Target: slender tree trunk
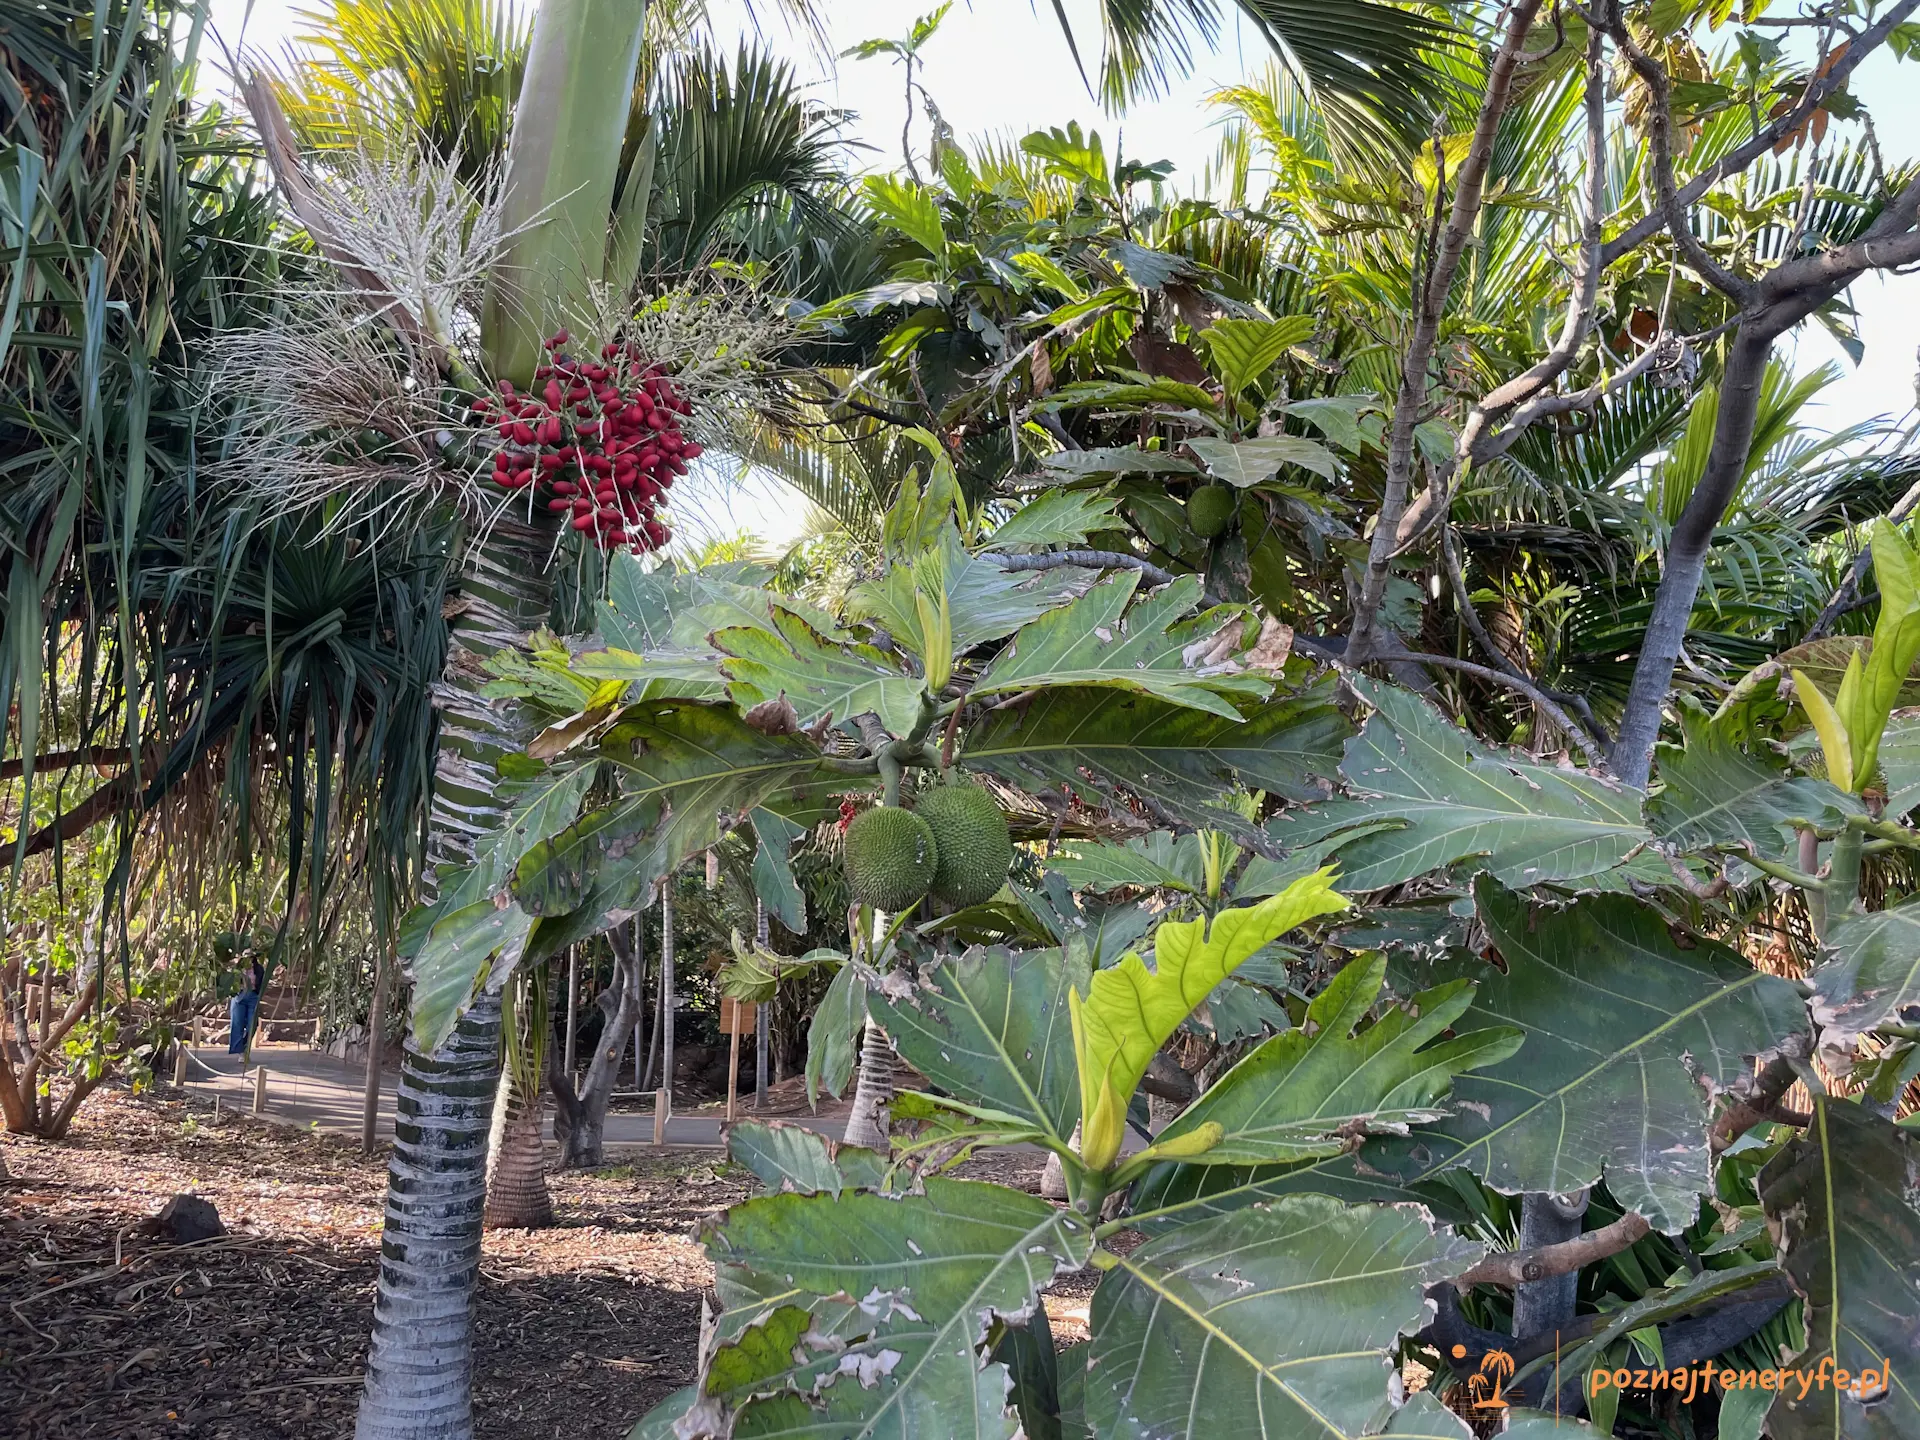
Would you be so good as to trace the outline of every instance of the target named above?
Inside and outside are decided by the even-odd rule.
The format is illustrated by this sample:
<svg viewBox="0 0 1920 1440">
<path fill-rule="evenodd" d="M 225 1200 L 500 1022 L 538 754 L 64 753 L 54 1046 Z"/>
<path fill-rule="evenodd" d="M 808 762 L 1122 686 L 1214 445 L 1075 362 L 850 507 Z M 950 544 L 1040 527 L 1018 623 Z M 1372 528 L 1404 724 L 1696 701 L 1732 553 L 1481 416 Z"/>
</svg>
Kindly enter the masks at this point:
<svg viewBox="0 0 1920 1440">
<path fill-rule="evenodd" d="M 489 1164 L 483 1220 L 486 1228 L 535 1229 L 552 1225 L 555 1217 L 545 1180 L 542 1097 L 537 1087 L 530 1095 L 515 1081 L 513 1070 L 501 1074 L 489 1142 Z"/>
<path fill-rule="evenodd" d="M 1651 617 L 1641 644 L 1623 720 L 1611 756 L 1611 766 L 1621 782 L 1643 790 L 1649 782 L 1653 749 L 1715 531 L 1747 471 L 1761 388 L 1777 330 L 1743 324 L 1731 345 L 1723 378 L 1713 445 L 1704 471 L 1670 537 Z"/>
<path fill-rule="evenodd" d="M 846 1143 L 885 1151 L 890 1147 L 888 1106 L 894 1094 L 896 1066 L 893 1048 L 883 1028 L 869 1017 L 865 1027 L 857 1081 L 845 1138 Z"/>
<path fill-rule="evenodd" d="M 661 1057 L 661 1087 L 667 1091 L 668 1108 L 671 1112 L 674 1071 L 675 948 L 673 928 L 674 914 L 672 888 L 675 879 L 670 872 L 663 882 L 661 897 L 662 934 L 661 941 L 661 1002 L 658 1029 Z"/>
<path fill-rule="evenodd" d="M 382 1066 L 382 1038 L 384 1027 L 384 999 L 391 962 L 376 950 L 374 984 L 370 1004 L 367 1031 L 367 1050 L 362 1125 L 362 1153 L 371 1155 L 376 1142 Z"/>
<path fill-rule="evenodd" d="M 589 1062 L 587 1073 L 577 1093 L 572 1090 L 571 1078 L 550 1069 L 549 1082 L 566 1123 L 564 1131 L 556 1119 L 556 1133 L 561 1142 L 563 1167 L 595 1168 L 604 1162 L 604 1124 L 608 1103 L 617 1081 L 629 1033 L 635 1031 L 643 1002 L 644 927 L 637 917 L 634 923 L 634 943 L 630 946 L 619 930 L 610 932 L 615 958 L 613 983 L 596 1000 L 606 1017 L 601 1042 Z"/>
<path fill-rule="evenodd" d="M 422 1053 L 410 1032 L 396 1086 L 396 1139 L 391 1155 L 381 1270 L 356 1440 L 471 1440 L 471 1306 L 480 1249 L 488 1137 L 499 1068 L 501 997 L 488 987 L 475 1000 L 438 1053 Z M 439 748 L 428 822 L 426 885 L 440 867 L 470 863 L 474 840 L 502 821 L 505 807 L 496 799 L 499 760 L 521 746 L 512 708 L 481 697 L 482 661 L 546 620 L 551 609 L 550 530 L 507 516 L 467 556 L 443 679 L 435 694 L 440 714 Z"/>
</svg>

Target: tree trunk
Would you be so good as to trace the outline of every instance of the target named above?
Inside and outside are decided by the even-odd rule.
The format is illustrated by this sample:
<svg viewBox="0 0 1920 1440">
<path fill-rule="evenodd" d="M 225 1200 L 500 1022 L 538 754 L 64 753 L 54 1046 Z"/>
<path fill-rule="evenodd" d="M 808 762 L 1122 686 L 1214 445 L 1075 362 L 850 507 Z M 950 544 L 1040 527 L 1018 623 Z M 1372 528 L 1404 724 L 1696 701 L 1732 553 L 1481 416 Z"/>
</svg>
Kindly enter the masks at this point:
<svg viewBox="0 0 1920 1440">
<path fill-rule="evenodd" d="M 882 1027 L 870 1019 L 866 1022 L 855 1093 L 845 1137 L 845 1143 L 886 1152 L 890 1148 L 888 1106 L 894 1094 L 895 1076 L 895 1057 L 890 1041 Z"/>
<path fill-rule="evenodd" d="M 485 1228 L 535 1229 L 553 1225 L 554 1215 L 544 1176 L 543 1116 L 540 1090 L 527 1095 L 508 1069 L 499 1082 L 489 1146 L 489 1162 L 483 1220 Z"/>
<path fill-rule="evenodd" d="M 1612 752 L 1611 765 L 1619 780 L 1643 790 L 1649 782 L 1653 748 L 1715 531 L 1747 470 L 1761 388 L 1776 331 L 1743 325 L 1731 345 L 1723 379 L 1715 433 L 1707 465 L 1670 537 L 1661 580 L 1639 654 L 1621 727 Z"/>
<path fill-rule="evenodd" d="M 362 1154 L 372 1154 L 376 1142 L 382 1065 L 382 1038 L 384 1027 L 384 1000 L 392 962 L 376 951 L 374 985 L 370 1004 L 367 1029 L 367 1048 L 362 1124 Z"/>
<path fill-rule="evenodd" d="M 661 885 L 661 982 L 660 1013 L 657 1032 L 660 1038 L 661 1066 L 661 1088 L 666 1089 L 669 1113 L 671 1109 L 674 1076 L 674 1012 L 676 1002 L 674 964 L 675 959 L 673 890 L 674 876 L 670 872 Z"/>
<path fill-rule="evenodd" d="M 643 1004 L 644 926 L 636 917 L 633 944 L 617 929 L 609 933 L 615 956 L 613 982 L 596 1000 L 606 1017 L 601 1040 L 577 1093 L 573 1090 L 571 1078 L 550 1067 L 549 1081 L 559 1111 L 555 1126 L 564 1168 L 591 1168 L 604 1164 L 604 1124 L 608 1103 L 617 1082 L 629 1033 L 635 1029 Z"/>
<path fill-rule="evenodd" d="M 391 1155 L 380 1274 L 357 1440 L 471 1440 L 471 1307 L 480 1251 L 487 1134 L 498 1070 L 500 997 L 482 992 L 438 1054 L 423 1055 L 408 1041 L 396 1090 L 396 1139 Z"/>
<path fill-rule="evenodd" d="M 771 998 L 758 1009 L 755 1033 L 755 1110 L 764 1109 L 768 1099 L 770 1036 L 773 1002 Z M 763 952 L 768 948 L 769 935 L 768 920 L 764 901 L 756 900 L 756 943 Z"/>
<path fill-rule="evenodd" d="M 489 1125 L 499 1069 L 501 995 L 485 986 L 438 1053 L 422 1053 L 409 1032 L 396 1087 L 396 1140 L 391 1156 L 382 1261 L 356 1440 L 471 1440 L 471 1301 L 480 1247 Z M 424 888 L 430 889 L 439 867 L 470 864 L 474 840 L 500 823 L 506 810 L 496 798 L 499 760 L 521 748 L 512 706 L 494 704 L 478 693 L 487 678 L 481 662 L 547 620 L 553 596 L 547 566 L 553 531 L 503 515 L 467 557 L 441 685 L 435 690 L 440 722 L 434 787 L 430 802 Z"/>
</svg>

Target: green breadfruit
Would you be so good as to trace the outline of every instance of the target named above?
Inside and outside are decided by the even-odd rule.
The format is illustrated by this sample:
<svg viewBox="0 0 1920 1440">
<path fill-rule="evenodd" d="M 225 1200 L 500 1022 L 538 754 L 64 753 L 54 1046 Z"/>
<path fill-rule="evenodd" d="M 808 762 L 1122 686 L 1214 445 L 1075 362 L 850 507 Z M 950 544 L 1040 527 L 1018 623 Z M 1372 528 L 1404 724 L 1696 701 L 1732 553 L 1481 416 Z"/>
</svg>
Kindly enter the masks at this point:
<svg viewBox="0 0 1920 1440">
<path fill-rule="evenodd" d="M 939 858 L 931 889 L 938 898 L 959 908 L 982 903 L 998 892 L 1007 878 L 1014 854 L 1007 820 L 988 792 L 972 784 L 941 785 L 925 794 L 917 803 L 916 813 L 931 829 Z"/>
<path fill-rule="evenodd" d="M 855 901 L 887 912 L 909 908 L 927 893 L 936 873 L 939 858 L 933 830 L 918 814 L 893 806 L 878 806 L 855 817 L 845 833 L 844 868 Z"/>
<path fill-rule="evenodd" d="M 1194 534 L 1202 538 L 1211 539 L 1220 535 L 1229 527 L 1237 509 L 1237 497 L 1231 489 L 1222 485 L 1208 485 L 1195 491 L 1186 502 L 1186 514 L 1188 523 Z"/>
</svg>

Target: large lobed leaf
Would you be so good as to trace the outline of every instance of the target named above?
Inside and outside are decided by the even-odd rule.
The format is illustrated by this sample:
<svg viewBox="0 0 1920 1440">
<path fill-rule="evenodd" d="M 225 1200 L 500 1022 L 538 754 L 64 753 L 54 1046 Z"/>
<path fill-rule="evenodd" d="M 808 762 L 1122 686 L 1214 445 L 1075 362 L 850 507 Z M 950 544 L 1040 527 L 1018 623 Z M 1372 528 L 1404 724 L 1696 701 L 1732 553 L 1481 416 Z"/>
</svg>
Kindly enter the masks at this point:
<svg viewBox="0 0 1920 1440">
<path fill-rule="evenodd" d="M 1089 971 L 1082 952 L 1068 953 L 1059 949 L 1019 952 L 998 948 L 974 950 L 931 967 L 903 1000 L 873 996 L 869 1006 L 905 1060 L 937 1087 L 971 1106 L 989 1107 L 1015 1117 L 1063 1149 L 1081 1113 L 1067 995 L 1087 989 Z"/>
<path fill-rule="evenodd" d="M 682 702 L 654 702 L 631 709 L 603 738 L 599 755 L 617 770 L 622 798 L 584 816 L 568 828 L 530 848 L 516 868 L 513 897 L 533 915 L 568 918 L 563 926 L 552 926 L 554 944 L 596 933 L 648 904 L 657 883 L 687 857 L 715 844 L 737 818 L 766 802 L 775 792 L 802 779 L 818 765 L 819 748 L 804 736 L 768 736 L 747 725 L 731 707 Z"/>
<path fill-rule="evenodd" d="M 1093 974 L 1084 1001 L 1076 990 L 1068 992 L 1079 1071 L 1085 1159 L 1095 1168 L 1106 1166 L 1117 1152 L 1122 1122 L 1129 1102 L 1153 1056 L 1194 1009 L 1245 960 L 1283 934 L 1310 919 L 1346 909 L 1348 901 L 1333 889 L 1330 872 L 1321 870 L 1252 907 L 1224 911 L 1207 920 L 1162 924 L 1155 933 L 1155 967 L 1150 972 L 1138 953 L 1129 953 L 1116 965 Z"/>
<path fill-rule="evenodd" d="M 1402 828 L 1359 834 L 1339 850 L 1343 886 L 1352 893 L 1380 889 L 1471 858 L 1507 885 L 1525 886 L 1594 877 L 1615 869 L 1652 838 L 1640 819 L 1642 794 L 1585 773 L 1542 764 L 1525 755 L 1484 745 L 1459 729 L 1418 697 L 1390 686 L 1365 684 L 1361 692 L 1375 708 L 1359 735 L 1348 742 L 1340 769 L 1351 789 L 1363 798 L 1331 801 L 1280 816 L 1269 827 L 1274 839 L 1287 848 L 1322 842 L 1344 831 L 1397 819 Z"/>
<path fill-rule="evenodd" d="M 994 713 L 967 734 L 961 764 L 998 775 L 1032 792 L 1088 794 L 1100 803 L 1125 805 L 1127 796 L 1137 797 L 1157 813 L 1178 823 L 1245 833 L 1251 829 L 1222 803 L 1236 786 L 1297 799 L 1316 798 L 1325 793 L 1321 777 L 1336 773 L 1339 745 L 1352 728 L 1323 690 L 1254 707 L 1233 719 L 1129 692 L 1079 689 L 1038 695 L 1030 704 Z M 1248 838 L 1266 841 L 1256 830 Z"/>
<path fill-rule="evenodd" d="M 715 632 L 712 642 L 725 654 L 718 666 L 729 682 L 729 696 L 743 710 L 783 696 L 796 708 L 801 726 L 846 720 L 871 710 L 891 734 L 902 737 L 919 721 L 927 687 L 920 678 L 903 674 L 886 654 L 868 645 L 830 640 L 804 618 L 777 604 L 772 611 L 773 630 L 752 626 L 731 627 Z"/>
<path fill-rule="evenodd" d="M 1474 1002 L 1473 982 L 1460 979 L 1416 996 L 1407 1006 L 1389 1006 L 1377 1022 L 1355 1033 L 1378 998 L 1387 965 L 1384 955 L 1355 958 L 1312 1000 L 1304 1025 L 1272 1038 L 1245 1057 L 1159 1135 L 1163 1143 L 1212 1123 L 1222 1127 L 1222 1139 L 1192 1163 L 1227 1165 L 1265 1165 L 1343 1154 L 1362 1134 L 1405 1133 L 1415 1124 L 1438 1120 L 1455 1074 L 1484 1068 L 1511 1057 L 1520 1047 L 1523 1033 L 1512 1027 L 1493 1027 L 1443 1039 Z"/>
<path fill-rule="evenodd" d="M 1920 1337 L 1920 1136 L 1848 1102 L 1817 1097 L 1811 1124 L 1759 1175 L 1760 1196 L 1781 1252 L 1781 1262 L 1806 1302 L 1807 1347 L 1792 1363 L 1802 1370 L 1819 1370 L 1827 1361 L 1858 1376 L 1891 1360 L 1888 1388 L 1857 1394 L 1830 1384 L 1801 1396 L 1797 1387 L 1776 1399 L 1767 1423 L 1774 1440 L 1911 1440 L 1920 1434 L 1920 1377 L 1915 1371 L 1916 1337 Z"/>
<path fill-rule="evenodd" d="M 1204 664 L 1195 653 L 1243 619 L 1241 612 L 1215 609 L 1182 621 L 1200 597 L 1200 578 L 1185 575 L 1135 601 L 1141 575 L 1128 571 L 1102 580 L 1068 607 L 1046 614 L 1025 627 L 986 669 L 969 694 L 976 698 L 1066 687 L 1114 687 L 1142 692 L 1176 704 L 1206 710 L 1235 722 L 1241 718 L 1230 697 L 1266 698 L 1272 688 L 1270 680 L 1249 671 L 1234 657 Z"/>
<path fill-rule="evenodd" d="M 764 1196 L 736 1207 L 705 1235 L 723 1308 L 701 1387 L 705 1400 L 690 1435 L 896 1437 L 974 1436 L 1010 1440 L 1018 1426 L 1006 1411 L 1006 1367 L 980 1363 L 976 1350 L 996 1317 L 1020 1315 L 1059 1269 L 1083 1266 L 1093 1245 L 1089 1228 L 1041 1199 L 1001 1187 L 933 1177 L 924 1194 L 890 1197 L 868 1191 Z M 799 1325 L 783 1313 L 802 1311 Z"/>
<path fill-rule="evenodd" d="M 1907 1019 L 1920 1003 L 1920 901 L 1909 902 L 1866 914 L 1846 914 L 1833 923 L 1823 942 L 1831 957 L 1808 976 L 1814 990 L 1813 1015 L 1822 1026 L 1835 1032 L 1841 1048 L 1851 1050 L 1851 1037 L 1887 1023 Z"/>
<path fill-rule="evenodd" d="M 1471 1265 L 1484 1247 L 1435 1233 L 1425 1214 L 1411 1208 L 1351 1207 L 1326 1197 L 1302 1195 L 1182 1227 L 1123 1257 L 1094 1294 L 1085 1405 L 1092 1432 L 1106 1440 L 1205 1437 L 1209 1440 L 1340 1440 L 1372 1431 L 1387 1418 L 1388 1358 L 1400 1335 L 1418 1329 L 1429 1313 L 1424 1288 Z"/>
<path fill-rule="evenodd" d="M 1563 907 L 1538 906 L 1483 875 L 1474 886 L 1478 912 L 1503 969 L 1466 960 L 1441 968 L 1480 980 L 1476 1014 L 1523 1029 L 1527 1041 L 1510 1060 L 1456 1082 L 1451 1116 L 1432 1128 L 1434 1161 L 1402 1176 L 1427 1180 L 1450 1165 L 1464 1165 L 1501 1192 L 1580 1190 L 1604 1176 L 1615 1200 L 1670 1234 L 1691 1223 L 1711 1179 L 1707 1143 L 1708 1095 L 1751 1073 L 1752 1061 L 1806 1026 L 1805 1010 L 1790 982 L 1755 970 L 1742 956 L 1716 943 L 1691 937 L 1683 949 L 1660 913 L 1626 896 L 1600 894 Z"/>
<path fill-rule="evenodd" d="M 940 536 L 937 567 L 923 557 L 918 565 L 894 564 L 882 578 L 856 586 L 850 598 L 860 614 L 875 621 L 914 654 L 925 656 L 926 648 L 916 601 L 916 577 L 935 573 L 947 600 L 952 654 L 962 654 L 983 643 L 1008 636 L 1045 613 L 1068 603 L 1084 582 L 1083 577 L 1068 569 L 1034 572 L 1008 572 L 987 555 L 969 553 L 952 524 Z"/>
<path fill-rule="evenodd" d="M 1685 746 L 1661 744 L 1656 751 L 1662 789 L 1646 801 L 1646 820 L 1653 833 L 1684 851 L 1701 851 L 1717 845 L 1750 845 L 1763 857 L 1783 861 L 1795 854 L 1794 832 L 1786 822 L 1803 818 L 1830 830 L 1848 815 L 1864 813 L 1858 799 L 1823 780 L 1788 775 L 1784 762 L 1739 749 L 1726 728 L 1694 705 L 1680 709 Z"/>
</svg>

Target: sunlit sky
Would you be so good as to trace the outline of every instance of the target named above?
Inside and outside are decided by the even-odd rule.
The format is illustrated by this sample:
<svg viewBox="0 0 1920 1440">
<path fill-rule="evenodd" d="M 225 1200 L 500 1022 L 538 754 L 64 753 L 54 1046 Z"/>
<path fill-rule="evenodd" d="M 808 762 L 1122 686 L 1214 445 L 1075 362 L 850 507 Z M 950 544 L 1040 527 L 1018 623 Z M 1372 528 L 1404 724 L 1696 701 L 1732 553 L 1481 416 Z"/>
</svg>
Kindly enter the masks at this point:
<svg viewBox="0 0 1920 1440">
<path fill-rule="evenodd" d="M 1131 158 L 1174 161 L 1177 179 L 1196 186 L 1217 141 L 1218 112 L 1206 103 L 1209 92 L 1261 69 L 1268 55 L 1263 43 L 1229 20 L 1215 51 L 1196 55 L 1190 72 L 1158 100 L 1134 106 L 1124 117 L 1106 116 L 1081 83 L 1049 0 L 958 0 L 924 53 L 923 83 L 960 137 L 1013 136 L 1074 120 L 1099 131 Z M 784 28 L 770 0 L 760 0 L 764 44 L 788 57 L 822 102 L 853 112 L 844 130 L 858 166 L 884 171 L 900 165 L 900 130 L 906 112 L 900 68 L 889 61 L 832 58 L 863 39 L 901 36 L 926 6 L 894 0 L 830 0 L 825 44 Z M 1837 361 L 1845 372 L 1808 418 L 1837 428 L 1879 417 L 1914 421 L 1916 344 L 1920 339 L 1920 275 L 1865 280 L 1853 293 L 1866 358 L 1856 368 L 1822 329 L 1809 325 L 1787 343 L 1799 368 Z M 682 531 L 726 536 L 749 531 L 781 544 L 801 531 L 807 508 L 770 477 L 709 476 L 707 485 L 675 490 Z M 1889 166 L 1911 161 L 1920 127 L 1920 66 L 1880 52 L 1861 65 L 1851 88 L 1870 108 Z M 227 47 L 277 52 L 299 28 L 299 4 L 283 0 L 213 0 L 214 26 Z M 743 0 L 713 0 L 715 40 L 726 50 L 752 29 Z M 1086 55 L 1098 53 L 1093 0 L 1064 0 Z M 924 154 L 925 123 L 916 115 L 913 143 Z"/>
</svg>

